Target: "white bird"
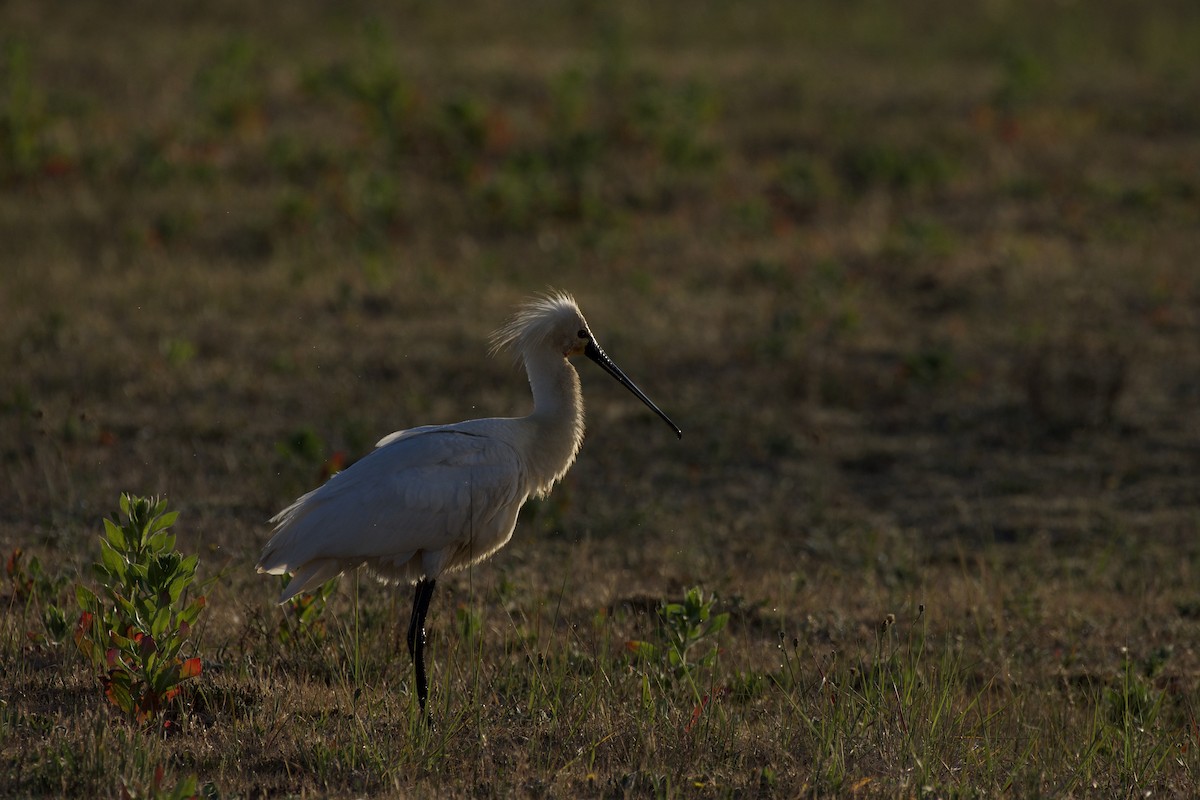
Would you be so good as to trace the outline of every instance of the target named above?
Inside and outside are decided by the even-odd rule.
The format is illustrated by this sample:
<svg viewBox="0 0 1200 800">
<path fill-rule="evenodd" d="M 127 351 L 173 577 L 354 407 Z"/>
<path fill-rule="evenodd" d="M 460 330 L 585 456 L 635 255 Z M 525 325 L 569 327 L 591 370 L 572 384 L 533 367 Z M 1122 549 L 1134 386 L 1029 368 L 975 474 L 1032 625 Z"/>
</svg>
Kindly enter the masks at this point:
<svg viewBox="0 0 1200 800">
<path fill-rule="evenodd" d="M 424 660 L 426 614 L 438 577 L 486 559 L 511 539 L 519 509 L 529 497 L 543 497 L 573 464 L 584 437 L 584 412 L 579 378 L 568 358 L 582 354 L 595 362 L 647 405 L 681 437 L 681 431 L 602 351 L 574 300 L 563 292 L 530 299 L 492 338 L 492 351 L 511 350 L 524 362 L 535 403 L 531 415 L 517 418 L 490 418 L 401 430 L 383 438 L 372 452 L 272 517 L 274 532 L 256 566 L 260 573 L 294 575 L 279 599 L 281 603 L 346 571 L 365 566 L 384 580 L 416 583 L 407 643 L 416 671 L 418 700 L 424 713 L 428 691 Z"/>
</svg>

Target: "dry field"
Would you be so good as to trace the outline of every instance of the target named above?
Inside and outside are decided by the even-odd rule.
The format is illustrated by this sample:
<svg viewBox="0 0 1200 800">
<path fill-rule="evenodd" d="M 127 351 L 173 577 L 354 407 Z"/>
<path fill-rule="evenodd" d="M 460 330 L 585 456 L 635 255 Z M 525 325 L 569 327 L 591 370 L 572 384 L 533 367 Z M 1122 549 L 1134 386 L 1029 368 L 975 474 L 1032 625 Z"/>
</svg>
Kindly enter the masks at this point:
<svg viewBox="0 0 1200 800">
<path fill-rule="evenodd" d="M 1200 42 L 1200 7 L 1193 2 L 784 3 L 286 3 L 259 13 L 242 4 L 54 3 L 6 0 L 0 11 L 0 550 L 9 564 L 0 597 L 0 796 L 257 797 L 1195 797 L 1200 776 Z M 528 505 L 511 544 L 486 563 L 440 582 L 431 613 L 432 731 L 421 724 L 403 643 L 410 593 L 350 574 L 302 619 L 273 605 L 280 584 L 252 570 L 274 512 L 320 481 L 332 458 L 360 458 L 381 435 L 412 425 L 527 412 L 528 385 L 507 358 L 489 356 L 487 338 L 521 299 L 551 286 L 573 292 L 607 351 L 685 431 L 682 441 L 590 363 L 581 363 L 590 432 L 576 466 L 549 499 Z M 101 533 L 122 492 L 168 497 L 180 552 L 196 556 L 207 606 L 181 652 L 204 667 L 147 723 L 130 722 L 105 696 L 98 673 L 73 642 L 78 584 L 96 589 Z M 678 606 L 697 587 L 702 603 L 724 629 L 692 625 Z"/>
</svg>

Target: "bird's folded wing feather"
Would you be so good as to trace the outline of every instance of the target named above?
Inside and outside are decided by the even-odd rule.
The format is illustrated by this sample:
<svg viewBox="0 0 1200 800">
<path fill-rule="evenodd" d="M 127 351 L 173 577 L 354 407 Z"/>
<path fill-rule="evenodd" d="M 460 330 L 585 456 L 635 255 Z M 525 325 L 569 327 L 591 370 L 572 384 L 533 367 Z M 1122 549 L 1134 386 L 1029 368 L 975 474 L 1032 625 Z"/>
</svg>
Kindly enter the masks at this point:
<svg viewBox="0 0 1200 800">
<path fill-rule="evenodd" d="M 264 550 L 259 566 L 261 571 L 290 571 L 314 559 L 332 558 L 350 562 L 439 549 L 474 538 L 480 532 L 490 532 L 499 520 L 515 517 L 514 507 L 525 500 L 520 462 L 515 450 L 503 440 L 445 427 L 416 429 L 384 439 L 377 449 L 274 517 L 276 532 Z"/>
</svg>

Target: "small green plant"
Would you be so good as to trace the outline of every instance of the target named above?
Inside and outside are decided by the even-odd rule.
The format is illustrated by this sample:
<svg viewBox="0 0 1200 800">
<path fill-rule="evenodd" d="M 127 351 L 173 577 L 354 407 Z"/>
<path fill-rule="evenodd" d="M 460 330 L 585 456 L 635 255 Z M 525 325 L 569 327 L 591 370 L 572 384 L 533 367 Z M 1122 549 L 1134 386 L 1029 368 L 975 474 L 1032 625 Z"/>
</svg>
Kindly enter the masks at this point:
<svg viewBox="0 0 1200 800">
<path fill-rule="evenodd" d="M 627 644 L 628 649 L 645 663 L 656 665 L 667 675 L 677 679 L 687 678 L 697 667 L 710 667 L 715 663 L 719 650 L 716 637 L 728 622 L 728 613 L 712 614 L 717 597 L 711 594 L 706 598 L 699 587 L 689 588 L 682 603 L 662 603 L 659 608 L 659 622 L 656 642 L 632 641 Z M 707 650 L 701 646 L 708 644 Z"/>
<path fill-rule="evenodd" d="M 937 344 L 931 344 L 905 355 L 903 359 L 901 377 L 920 387 L 930 388 L 950 383 L 960 376 L 961 371 L 955 360 L 955 355 L 948 346 Z"/>
<path fill-rule="evenodd" d="M 955 170 L 955 165 L 946 152 L 931 145 L 923 145 L 906 148 L 869 143 L 847 145 L 836 162 L 839 176 L 853 194 L 862 194 L 874 188 L 879 188 L 901 193 L 940 189 L 949 181 Z"/>
<path fill-rule="evenodd" d="M 458 630 L 464 641 L 470 642 L 478 637 L 483 629 L 483 619 L 481 613 L 466 604 L 460 604 L 456 610 L 456 619 Z"/>
<path fill-rule="evenodd" d="M 168 703 L 180 694 L 183 682 L 201 673 L 200 658 L 183 658 L 181 652 L 206 602 L 203 595 L 186 602 L 185 597 L 194 580 L 198 556 L 184 556 L 174 549 L 176 537 L 170 531 L 178 512 L 168 512 L 165 500 L 122 495 L 120 499 L 120 518 L 104 519 L 105 534 L 101 539 L 101 560 L 92 566 L 101 587 L 98 594 L 80 583 L 75 589 L 81 613 L 74 638 L 81 652 L 99 671 L 107 698 L 126 714 L 143 723 L 162 713 Z"/>
<path fill-rule="evenodd" d="M 210 783 L 200 787 L 197 774 L 189 774 L 178 781 L 173 788 L 168 788 L 164 783 L 164 769 L 159 765 L 155 770 L 151 781 L 145 785 L 122 781 L 121 800 L 197 800 L 201 798 L 215 798 L 219 796 L 215 787 Z"/>
<path fill-rule="evenodd" d="M 804 153 L 795 153 L 781 160 L 777 170 L 771 188 L 772 197 L 781 209 L 797 220 L 805 220 L 812 216 L 822 204 L 827 203 L 836 191 L 836 182 L 825 163 Z"/>
<path fill-rule="evenodd" d="M 250 124 L 261 114 L 264 93 L 262 55 L 258 46 L 248 37 L 238 36 L 220 45 L 196 73 L 193 83 L 198 107 L 206 112 L 217 130 L 228 131 Z"/>
<path fill-rule="evenodd" d="M 160 349 L 169 364 L 173 367 L 178 368 L 186 366 L 195 358 L 197 351 L 195 344 L 186 338 L 167 337 L 160 344 Z"/>
<path fill-rule="evenodd" d="M 22 548 L 14 548 L 5 564 L 5 572 L 10 592 L 9 598 L 14 604 L 19 603 L 38 612 L 42 626 L 42 631 L 29 631 L 27 635 L 33 642 L 57 645 L 66 639 L 70 631 L 70 624 L 64 611 L 59 602 L 59 597 L 69 580 L 65 575 L 47 573 L 36 556 L 32 557 L 26 563 Z"/>
<path fill-rule="evenodd" d="M 1005 112 L 1012 113 L 1032 104 L 1044 90 L 1050 76 L 1049 68 L 1031 49 L 1012 47 L 1006 49 L 1000 56 L 1002 76 L 993 96 L 994 104 Z"/>
<path fill-rule="evenodd" d="M 1111 760 L 1116 766 L 1122 782 L 1131 787 L 1141 787 L 1152 782 L 1179 745 L 1172 745 L 1152 735 L 1160 724 L 1166 693 L 1153 687 L 1152 677 L 1162 666 L 1170 651 L 1157 653 L 1137 668 L 1130 653 L 1123 649 L 1121 677 L 1103 692 L 1101 706 L 1107 713 L 1096 741 L 1099 754 Z"/>
<path fill-rule="evenodd" d="M 482 102 L 472 96 L 462 95 L 445 100 L 433 125 L 437 133 L 437 141 L 446 161 L 450 174 L 462 184 L 468 184 L 473 175 L 480 169 L 480 160 L 487 144 L 490 109 Z"/>
<path fill-rule="evenodd" d="M 295 644 L 301 641 L 323 642 L 327 631 L 324 619 L 324 612 L 329 598 L 337 588 L 339 578 L 332 578 L 312 592 L 303 592 L 289 599 L 286 604 L 289 611 L 280 621 L 278 629 L 278 639 L 281 644 L 288 645 Z M 281 588 L 290 583 L 290 576 L 281 576 L 280 581 Z"/>
<path fill-rule="evenodd" d="M 310 427 L 306 426 L 297 429 L 285 439 L 276 443 L 276 451 L 283 456 L 300 460 L 312 464 L 317 464 L 323 461 L 326 448 L 325 442 L 315 430 Z"/>
<path fill-rule="evenodd" d="M 12 42 L 0 47 L 0 177 L 29 175 L 37 169 L 43 156 L 43 130 L 45 126 L 44 98 L 32 79 L 28 49 L 23 42 Z"/>
<path fill-rule="evenodd" d="M 533 230 L 540 221 L 563 207 L 562 194 L 554 174 L 544 159 L 537 153 L 523 152 L 505 161 L 478 186 L 473 197 L 483 223 L 494 232 Z"/>
</svg>

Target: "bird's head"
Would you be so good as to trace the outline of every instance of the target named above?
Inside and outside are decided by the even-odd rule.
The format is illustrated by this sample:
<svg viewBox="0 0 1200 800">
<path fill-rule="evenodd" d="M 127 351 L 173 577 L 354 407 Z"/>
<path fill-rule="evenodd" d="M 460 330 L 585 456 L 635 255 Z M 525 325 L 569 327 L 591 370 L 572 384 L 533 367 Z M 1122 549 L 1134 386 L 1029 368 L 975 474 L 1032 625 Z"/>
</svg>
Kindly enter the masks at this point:
<svg viewBox="0 0 1200 800">
<path fill-rule="evenodd" d="M 615 364 L 600 347 L 574 299 L 564 292 L 552 292 L 532 299 L 522 305 L 506 325 L 492 335 L 493 351 L 510 350 L 519 358 L 527 358 L 528 354 L 547 349 L 560 354 L 565 358 L 582 354 L 597 364 L 628 389 L 669 425 L 681 437 L 681 431 Z"/>
<path fill-rule="evenodd" d="M 511 350 L 517 358 L 535 349 L 551 349 L 566 357 L 582 354 L 593 337 L 586 321 L 573 298 L 566 293 L 554 292 L 528 300 L 521 306 L 507 324 L 492 335 L 493 351 Z"/>
</svg>

